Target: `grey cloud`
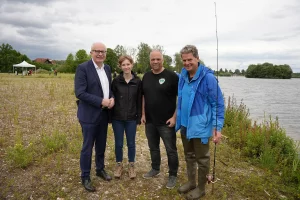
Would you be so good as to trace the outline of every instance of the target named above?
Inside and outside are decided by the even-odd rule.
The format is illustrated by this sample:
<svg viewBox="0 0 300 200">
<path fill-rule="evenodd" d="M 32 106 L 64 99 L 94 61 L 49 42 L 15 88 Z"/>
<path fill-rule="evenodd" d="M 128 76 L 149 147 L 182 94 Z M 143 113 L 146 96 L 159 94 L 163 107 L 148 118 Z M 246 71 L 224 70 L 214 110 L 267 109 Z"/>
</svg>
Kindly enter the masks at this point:
<svg viewBox="0 0 300 200">
<path fill-rule="evenodd" d="M 283 18 L 288 17 L 292 15 L 299 15 L 300 11 L 300 1 L 293 1 L 292 4 L 288 4 L 282 7 L 280 10 L 276 11 L 276 13 L 271 14 L 271 17 L 276 18 Z"/>
<path fill-rule="evenodd" d="M 295 14 L 299 14 L 300 10 L 300 3 L 299 1 L 295 1 L 294 0 L 293 5 L 288 5 L 284 6 L 283 10 L 288 13 L 291 14 L 291 13 Z"/>
<path fill-rule="evenodd" d="M 57 22 L 61 23 L 62 22 L 66 23 L 75 21 L 73 16 L 72 18 L 72 14 L 68 13 L 60 12 L 59 10 L 47 9 L 47 8 L 35 5 L 20 5 L 22 4 L 14 5 L 10 5 L 6 4 L 6 5 L 1 7 L 0 10 L 0 23 L 7 24 L 11 26 L 22 27 L 31 27 L 45 29 L 51 27 L 51 24 Z"/>
<path fill-rule="evenodd" d="M 295 32 L 297 33 L 293 33 L 284 35 L 265 35 L 259 38 L 257 38 L 257 40 L 266 41 L 281 41 L 296 37 L 300 36 L 299 35 L 299 33 Z"/>
<path fill-rule="evenodd" d="M 98 26 L 101 25 L 112 25 L 116 22 L 113 20 L 96 20 L 98 21 L 90 22 L 93 24 Z"/>
<path fill-rule="evenodd" d="M 190 44 L 198 45 L 201 46 L 201 45 L 214 44 L 216 43 L 216 38 L 213 36 L 209 36 L 211 37 L 200 37 L 193 40 L 191 40 Z"/>
<path fill-rule="evenodd" d="M 32 27 L 44 29 L 49 27 L 49 24 L 45 21 L 39 20 L 41 19 L 34 18 L 30 19 L 24 16 L 11 15 L 7 14 L 5 15 L 0 15 L 1 19 L 0 18 L 0 23 L 7 24 L 19 27 Z"/>
<path fill-rule="evenodd" d="M 220 55 L 220 58 L 226 59 L 234 61 L 238 61 L 253 60 L 262 60 L 263 63 L 265 59 L 266 60 L 268 59 L 285 60 L 296 60 L 300 57 L 298 56 L 300 53 L 300 49 L 295 49 L 297 50 L 274 53 L 272 52 L 260 53 L 244 53 L 238 52 L 224 53 Z"/>
<path fill-rule="evenodd" d="M 51 43 L 45 43 L 47 42 L 39 43 L 27 43 L 14 40 L 10 39 L 9 39 L 5 41 L 0 41 L 1 44 L 6 43 L 10 44 L 13 48 L 23 54 L 25 54 L 32 60 L 39 57 L 44 58 L 48 58 L 60 60 L 65 59 L 70 52 L 69 52 L 65 49 L 61 49 L 56 47 L 56 46 Z"/>
<path fill-rule="evenodd" d="M 300 12 L 300 1 L 293 1 L 292 4 L 288 4 L 282 7 L 281 9 L 274 12 L 270 15 L 271 18 L 276 19 L 282 19 L 286 18 L 297 15 L 296 16 L 295 18 L 300 18 L 299 14 Z"/>
<path fill-rule="evenodd" d="M 296 31 L 300 32 L 300 26 L 296 27 L 295 26 L 294 31 Z"/>
<path fill-rule="evenodd" d="M 43 30 L 34 28 L 30 29 L 25 28 L 21 28 L 17 30 L 17 34 L 18 33 L 23 36 L 28 38 L 32 38 L 36 40 L 42 40 L 48 42 L 54 42 L 54 39 L 50 39 L 49 34 L 47 30 Z M 53 36 L 52 33 L 51 35 Z"/>
<path fill-rule="evenodd" d="M 22 5 L 10 4 L 2 4 L 2 6 L 0 6 L 1 10 L 0 8 L 0 13 L 11 13 L 20 12 L 24 12 L 24 7 Z"/>
<path fill-rule="evenodd" d="M 271 18 L 280 19 L 282 19 L 288 17 L 288 15 L 280 12 L 279 13 L 275 13 L 271 14 Z"/>
<path fill-rule="evenodd" d="M 52 2 L 60 1 L 64 1 L 62 0 L 6 0 L 6 1 L 4 0 L 4 3 L 14 4 L 18 3 L 31 4 L 46 5 Z"/>
</svg>

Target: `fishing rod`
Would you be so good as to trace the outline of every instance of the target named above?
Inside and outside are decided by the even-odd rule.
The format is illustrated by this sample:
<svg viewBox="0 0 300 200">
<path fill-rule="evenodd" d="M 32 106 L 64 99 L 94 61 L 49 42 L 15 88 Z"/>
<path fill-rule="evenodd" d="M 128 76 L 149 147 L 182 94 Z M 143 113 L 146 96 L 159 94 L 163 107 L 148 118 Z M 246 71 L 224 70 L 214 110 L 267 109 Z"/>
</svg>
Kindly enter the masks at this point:
<svg viewBox="0 0 300 200">
<path fill-rule="evenodd" d="M 216 2 L 214 2 L 215 7 L 215 11 L 216 27 L 216 35 L 217 47 L 216 51 L 217 49 L 217 98 L 216 96 L 217 101 L 215 101 L 218 102 L 218 73 L 219 75 L 218 66 L 218 38 L 217 25 L 217 21 L 216 6 Z M 215 171 L 216 167 L 216 157 L 217 145 L 215 142 L 214 149 L 214 153 L 213 166 L 212 183 L 215 183 L 216 181 Z M 217 129 L 217 119 L 218 107 L 217 103 L 216 104 L 216 129 Z M 212 195 L 214 191 L 214 184 L 212 184 Z M 214 130 L 216 131 L 218 130 L 216 130 Z"/>
</svg>

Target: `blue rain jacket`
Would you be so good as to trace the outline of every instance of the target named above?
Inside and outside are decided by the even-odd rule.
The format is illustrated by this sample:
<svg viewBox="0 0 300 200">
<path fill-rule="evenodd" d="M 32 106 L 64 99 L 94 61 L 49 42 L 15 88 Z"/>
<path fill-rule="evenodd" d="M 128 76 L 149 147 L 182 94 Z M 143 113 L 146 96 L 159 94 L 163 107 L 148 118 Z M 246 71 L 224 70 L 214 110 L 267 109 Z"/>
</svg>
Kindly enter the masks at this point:
<svg viewBox="0 0 300 200">
<path fill-rule="evenodd" d="M 197 138 L 201 138 L 202 143 L 206 144 L 211 136 L 214 128 L 221 132 L 224 122 L 224 101 L 222 93 L 217 81 L 216 77 L 214 75 L 212 70 L 203 65 L 199 63 L 198 69 L 196 73 L 191 82 L 192 86 L 191 92 L 189 94 L 188 115 L 187 131 L 186 135 L 187 139 Z M 180 130 L 181 124 L 181 114 L 182 92 L 183 87 L 185 83 L 189 83 L 189 78 L 187 70 L 183 67 L 180 77 L 178 87 L 178 99 L 177 106 L 176 131 Z"/>
</svg>

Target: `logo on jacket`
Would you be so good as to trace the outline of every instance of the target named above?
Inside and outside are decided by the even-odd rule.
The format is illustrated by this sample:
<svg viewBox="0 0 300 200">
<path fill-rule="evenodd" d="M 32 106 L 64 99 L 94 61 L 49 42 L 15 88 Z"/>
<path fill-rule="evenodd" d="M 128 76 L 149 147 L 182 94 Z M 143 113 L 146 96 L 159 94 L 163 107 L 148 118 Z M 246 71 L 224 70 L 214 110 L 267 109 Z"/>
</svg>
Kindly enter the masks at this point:
<svg viewBox="0 0 300 200">
<path fill-rule="evenodd" d="M 165 82 L 165 78 L 161 78 L 160 80 L 159 78 L 159 83 L 162 84 Z"/>
</svg>

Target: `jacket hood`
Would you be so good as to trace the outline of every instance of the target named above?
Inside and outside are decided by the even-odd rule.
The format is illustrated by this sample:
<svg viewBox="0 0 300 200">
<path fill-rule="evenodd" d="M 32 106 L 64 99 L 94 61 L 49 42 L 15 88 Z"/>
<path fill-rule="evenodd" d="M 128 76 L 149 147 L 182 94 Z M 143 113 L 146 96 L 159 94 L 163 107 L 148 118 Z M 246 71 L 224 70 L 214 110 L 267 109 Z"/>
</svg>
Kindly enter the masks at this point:
<svg viewBox="0 0 300 200">
<path fill-rule="evenodd" d="M 193 76 L 193 80 L 195 80 L 199 78 L 199 77 L 202 78 L 208 73 L 210 73 L 214 74 L 213 70 L 212 70 L 204 65 L 200 63 L 198 63 L 198 68 L 196 73 L 194 77 Z M 183 79 L 188 78 L 188 71 L 184 68 L 182 68 L 181 75 L 181 77 L 185 78 Z"/>
</svg>

